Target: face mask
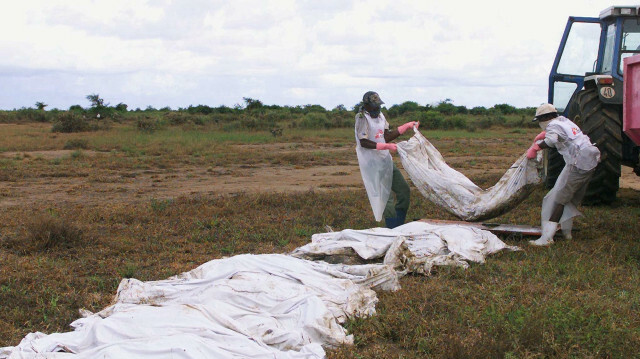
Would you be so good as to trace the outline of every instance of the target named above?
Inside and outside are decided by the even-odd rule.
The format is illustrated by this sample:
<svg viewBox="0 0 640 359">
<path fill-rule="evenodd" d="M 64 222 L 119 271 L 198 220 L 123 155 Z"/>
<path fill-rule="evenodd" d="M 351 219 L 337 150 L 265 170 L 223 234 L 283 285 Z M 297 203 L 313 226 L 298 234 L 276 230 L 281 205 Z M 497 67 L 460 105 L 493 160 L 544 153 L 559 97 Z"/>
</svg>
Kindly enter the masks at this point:
<svg viewBox="0 0 640 359">
<path fill-rule="evenodd" d="M 380 112 L 380 106 L 376 106 L 376 107 L 368 111 L 372 118 L 377 118 L 379 116 Z"/>
<path fill-rule="evenodd" d="M 538 121 L 539 125 L 540 126 L 542 130 L 545 130 L 547 126 L 551 121 L 552 120 L 548 120 L 546 121 Z"/>
</svg>

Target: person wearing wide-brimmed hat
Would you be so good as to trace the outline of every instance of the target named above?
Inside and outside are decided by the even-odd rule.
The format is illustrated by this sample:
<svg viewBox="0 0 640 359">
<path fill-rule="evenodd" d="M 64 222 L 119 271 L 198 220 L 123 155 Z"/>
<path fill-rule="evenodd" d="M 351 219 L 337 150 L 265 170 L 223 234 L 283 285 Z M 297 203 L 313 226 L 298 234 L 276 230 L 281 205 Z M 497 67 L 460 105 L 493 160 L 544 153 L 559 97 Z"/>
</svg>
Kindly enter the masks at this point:
<svg viewBox="0 0 640 359">
<path fill-rule="evenodd" d="M 542 235 L 539 239 L 529 242 L 533 245 L 542 246 L 551 245 L 559 224 L 565 239 L 572 239 L 571 231 L 573 226 L 573 218 L 581 214 L 577 209 L 585 194 L 589 182 L 600 160 L 600 153 L 598 149 L 574 122 L 560 115 L 552 104 L 545 103 L 538 107 L 533 121 L 538 123 L 543 131 L 537 136 L 527 152 L 527 158 L 531 159 L 535 158 L 540 150 L 553 147 L 564 157 L 565 165 L 554 186 L 543 199 L 541 214 Z"/>
</svg>

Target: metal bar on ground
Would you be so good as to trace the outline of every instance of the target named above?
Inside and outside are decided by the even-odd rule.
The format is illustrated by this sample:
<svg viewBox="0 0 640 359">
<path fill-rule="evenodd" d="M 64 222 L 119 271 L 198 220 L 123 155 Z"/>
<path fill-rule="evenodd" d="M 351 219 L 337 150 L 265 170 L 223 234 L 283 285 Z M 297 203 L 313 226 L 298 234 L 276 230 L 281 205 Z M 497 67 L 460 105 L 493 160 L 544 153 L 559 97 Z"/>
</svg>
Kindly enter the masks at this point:
<svg viewBox="0 0 640 359">
<path fill-rule="evenodd" d="M 481 222 L 472 222 L 448 220 L 426 219 L 420 219 L 419 221 L 434 225 L 458 225 L 468 227 L 476 228 L 489 231 L 495 234 L 508 235 L 516 234 L 530 236 L 541 236 L 541 229 L 540 227 L 525 225 L 504 224 Z"/>
</svg>

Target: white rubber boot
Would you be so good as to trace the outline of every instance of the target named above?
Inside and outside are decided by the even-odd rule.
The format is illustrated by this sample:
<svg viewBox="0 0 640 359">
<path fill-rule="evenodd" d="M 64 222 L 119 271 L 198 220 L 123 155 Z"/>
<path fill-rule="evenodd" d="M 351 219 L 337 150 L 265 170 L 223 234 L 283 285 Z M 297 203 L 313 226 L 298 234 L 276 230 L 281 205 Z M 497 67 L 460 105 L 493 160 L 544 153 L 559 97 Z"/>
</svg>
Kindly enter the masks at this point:
<svg viewBox="0 0 640 359">
<path fill-rule="evenodd" d="M 572 239 L 572 235 L 571 233 L 573 225 L 573 219 L 573 218 L 560 223 L 561 230 L 565 240 L 570 240 Z"/>
<path fill-rule="evenodd" d="M 541 246 L 545 246 L 549 245 L 553 243 L 553 238 L 556 232 L 558 226 L 558 222 L 544 221 L 542 224 L 542 234 L 540 238 L 534 241 L 529 241 L 530 245 Z"/>
</svg>

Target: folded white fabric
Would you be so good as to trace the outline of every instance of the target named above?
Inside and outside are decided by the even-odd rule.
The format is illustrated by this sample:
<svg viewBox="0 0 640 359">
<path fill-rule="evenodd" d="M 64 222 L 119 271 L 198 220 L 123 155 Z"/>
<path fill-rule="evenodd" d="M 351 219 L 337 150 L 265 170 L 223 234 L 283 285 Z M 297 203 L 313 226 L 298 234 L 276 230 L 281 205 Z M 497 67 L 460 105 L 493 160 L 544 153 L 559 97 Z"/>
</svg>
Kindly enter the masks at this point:
<svg viewBox="0 0 640 359">
<path fill-rule="evenodd" d="M 479 187 L 461 173 L 448 166 L 439 151 L 416 129 L 413 137 L 396 145 L 404 168 L 414 184 L 427 199 L 461 219 L 468 221 L 479 221 L 496 217 L 507 212 L 524 200 L 541 181 L 541 151 L 536 159 L 528 160 L 525 153 L 507 170 L 497 184 L 485 190 Z"/>
<path fill-rule="evenodd" d="M 373 315 L 378 298 L 372 288 L 399 290 L 398 277 L 393 268 L 383 265 L 348 266 L 315 262 L 278 254 L 240 255 L 208 262 L 193 270 L 165 280 L 144 282 L 134 279 L 125 279 L 120 283 L 114 304 L 97 313 L 88 313 L 71 324 L 75 331 L 50 334 L 30 333 L 15 347 L 0 348 L 0 358 L 156 358 L 160 357 L 199 358 L 325 358 L 325 353 L 322 347 L 353 343 L 353 339 L 340 324 L 349 317 Z"/>
<path fill-rule="evenodd" d="M 386 264 L 392 266 L 401 274 L 413 273 L 420 274 L 428 274 L 434 266 L 450 265 L 468 267 L 468 261 L 482 263 L 488 255 L 504 250 L 519 250 L 519 247 L 507 245 L 491 232 L 455 224 L 445 225 L 433 225 L 418 221 L 414 221 L 393 229 L 383 228 L 375 228 L 364 230 L 347 230 L 312 235 L 312 242 L 295 250 L 292 255 L 303 258 L 335 262 L 339 261 L 351 263 L 373 262 Z"/>
</svg>

